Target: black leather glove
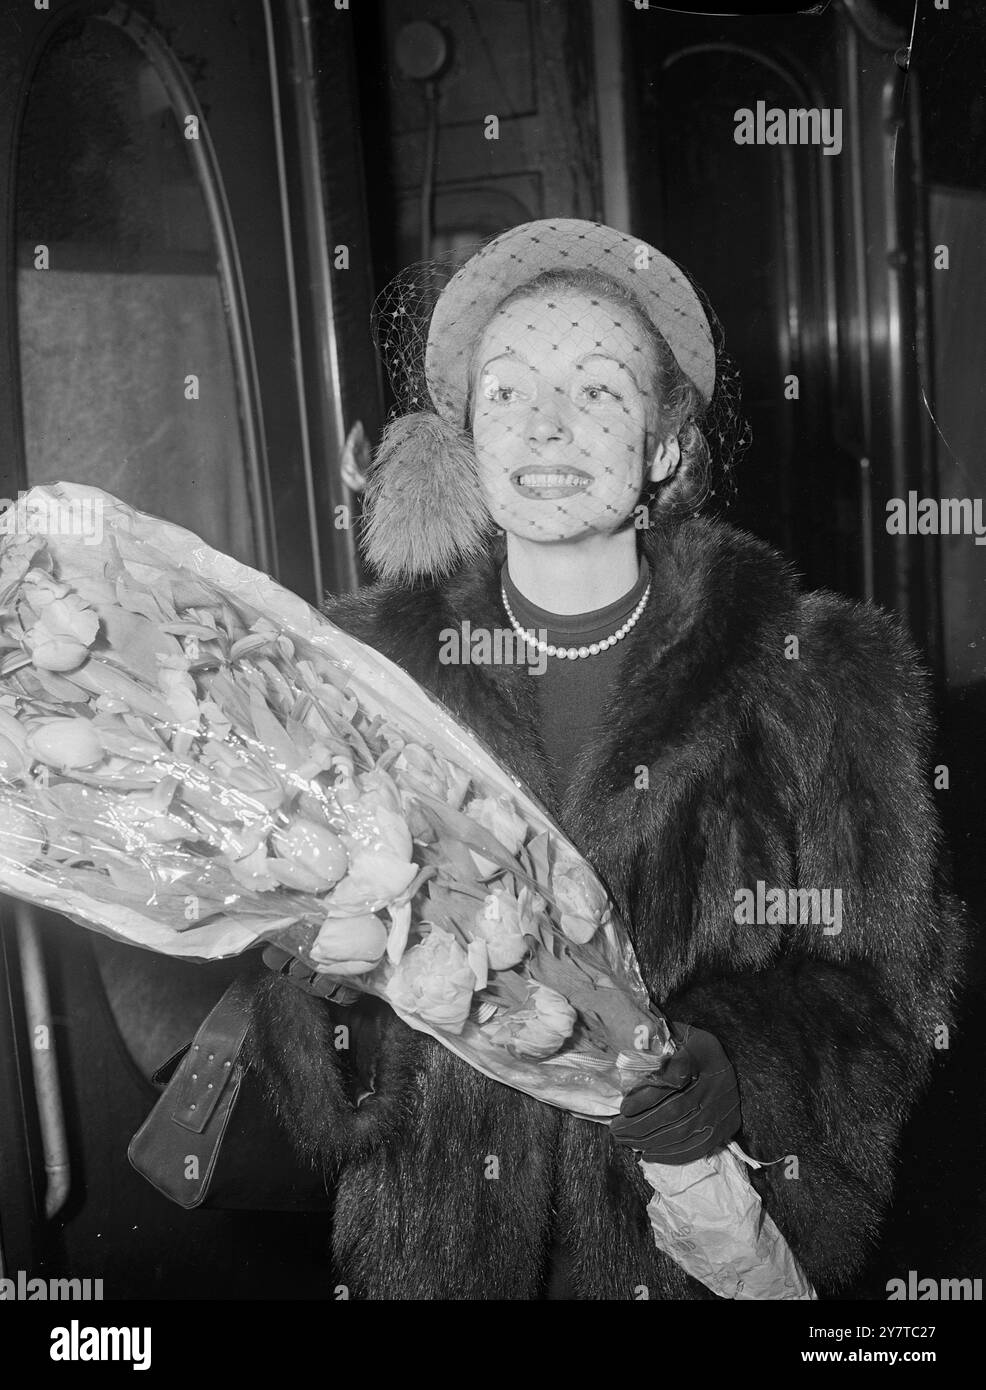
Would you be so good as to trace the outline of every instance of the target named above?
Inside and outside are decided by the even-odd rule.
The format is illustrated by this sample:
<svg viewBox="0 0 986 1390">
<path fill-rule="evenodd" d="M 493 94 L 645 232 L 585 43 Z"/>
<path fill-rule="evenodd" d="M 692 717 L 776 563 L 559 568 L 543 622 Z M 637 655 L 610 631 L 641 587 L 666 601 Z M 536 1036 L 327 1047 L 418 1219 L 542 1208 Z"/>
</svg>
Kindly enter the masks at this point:
<svg viewBox="0 0 986 1390">
<path fill-rule="evenodd" d="M 623 1099 L 620 1114 L 611 1121 L 610 1128 L 616 1142 L 640 1151 L 644 1160 L 673 1165 L 685 1164 L 707 1155 L 728 1142 L 737 1132 L 741 1124 L 739 1095 L 734 1071 L 717 1039 L 711 1034 L 687 1024 L 671 1023 L 671 1034 L 680 1047 L 659 1072 L 653 1073 L 632 1088 Z"/>
<path fill-rule="evenodd" d="M 359 997 L 361 992 L 326 974 L 312 970 L 305 962 L 273 944 L 268 944 L 261 955 L 265 965 L 293 985 L 310 994 L 340 1005 L 352 1005 Z"/>
</svg>

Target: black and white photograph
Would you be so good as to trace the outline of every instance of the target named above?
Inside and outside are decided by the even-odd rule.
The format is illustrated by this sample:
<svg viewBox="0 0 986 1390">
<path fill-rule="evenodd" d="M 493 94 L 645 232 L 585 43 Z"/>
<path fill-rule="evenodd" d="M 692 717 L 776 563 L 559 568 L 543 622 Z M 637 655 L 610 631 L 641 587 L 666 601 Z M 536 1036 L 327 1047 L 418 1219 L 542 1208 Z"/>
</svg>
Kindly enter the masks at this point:
<svg viewBox="0 0 986 1390">
<path fill-rule="evenodd" d="M 615 0 L 0 0 L 0 1333 L 31 1370 L 67 1360 L 157 1370 L 188 1358 L 173 1302 L 203 1314 L 195 1363 L 206 1373 L 252 1365 L 250 1304 L 270 1302 L 276 1337 L 376 1338 L 354 1303 L 669 1302 L 694 1358 L 735 1374 L 725 1342 L 755 1335 L 759 1370 L 821 1362 L 963 1365 L 986 1272 L 986 952 L 986 84 L 986 9 L 972 0 L 849 0 L 725 9 Z M 763 1302 L 807 1305 L 757 1315 L 687 1307 Z M 616 1336 L 643 1334 L 640 1311 L 624 1309 Z M 310 1326 L 291 1303 L 332 1303 Z"/>
</svg>

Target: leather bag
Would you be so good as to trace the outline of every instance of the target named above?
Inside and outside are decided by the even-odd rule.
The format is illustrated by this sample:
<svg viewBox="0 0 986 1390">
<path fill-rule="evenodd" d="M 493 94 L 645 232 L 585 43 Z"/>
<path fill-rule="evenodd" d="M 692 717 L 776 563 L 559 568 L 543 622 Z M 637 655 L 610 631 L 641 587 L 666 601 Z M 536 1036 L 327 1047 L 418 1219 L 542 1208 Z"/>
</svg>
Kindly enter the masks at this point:
<svg viewBox="0 0 986 1390">
<path fill-rule="evenodd" d="M 237 979 L 211 1011 L 192 1040 L 154 1073 L 153 1081 L 166 1084 L 164 1092 L 128 1146 L 129 1163 L 164 1196 L 186 1209 L 198 1208 L 285 1211 L 328 1211 L 331 1204 L 322 1173 L 306 1167 L 294 1152 L 288 1136 L 266 1102 L 255 1074 L 240 1060 L 250 1023 L 250 1005 L 256 982 L 251 979 Z"/>
</svg>

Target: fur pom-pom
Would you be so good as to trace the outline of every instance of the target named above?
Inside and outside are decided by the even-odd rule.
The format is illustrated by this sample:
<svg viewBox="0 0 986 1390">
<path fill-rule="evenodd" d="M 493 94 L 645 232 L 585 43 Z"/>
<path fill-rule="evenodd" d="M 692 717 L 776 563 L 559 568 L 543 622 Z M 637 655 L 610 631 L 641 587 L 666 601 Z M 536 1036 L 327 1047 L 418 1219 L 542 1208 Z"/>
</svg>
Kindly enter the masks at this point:
<svg viewBox="0 0 986 1390">
<path fill-rule="evenodd" d="M 470 436 L 432 412 L 419 412 L 394 419 L 386 428 L 376 452 L 365 490 L 366 520 L 361 544 L 368 563 L 388 582 L 403 583 L 422 577 L 442 578 L 450 573 L 463 561 L 483 551 L 493 528 L 479 483 L 475 454 Z"/>
</svg>

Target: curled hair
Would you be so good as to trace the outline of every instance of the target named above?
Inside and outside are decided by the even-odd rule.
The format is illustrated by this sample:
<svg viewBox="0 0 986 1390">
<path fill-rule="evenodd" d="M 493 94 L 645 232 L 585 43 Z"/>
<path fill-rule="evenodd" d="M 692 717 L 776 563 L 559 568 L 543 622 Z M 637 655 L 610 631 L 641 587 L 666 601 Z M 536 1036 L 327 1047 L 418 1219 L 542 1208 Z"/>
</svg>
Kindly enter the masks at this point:
<svg viewBox="0 0 986 1390">
<path fill-rule="evenodd" d="M 470 363 L 465 424 L 472 425 L 479 350 L 487 324 L 511 304 L 559 289 L 572 289 L 607 299 L 629 310 L 653 347 L 657 369 L 653 387 L 656 412 L 649 425 L 646 447 L 650 458 L 660 441 L 675 436 L 680 444 L 680 461 L 674 473 L 664 481 L 647 483 L 643 495 L 654 521 L 694 514 L 714 498 L 726 507 L 735 491 L 731 470 L 750 443 L 750 428 L 739 412 L 740 389 L 737 369 L 722 349 L 722 327 L 703 293 L 691 282 L 702 303 L 711 328 L 716 352 L 716 385 L 711 402 L 707 402 L 677 362 L 667 342 L 629 287 L 601 271 L 581 268 L 557 268 L 542 272 L 504 296 L 477 337 Z"/>
</svg>

